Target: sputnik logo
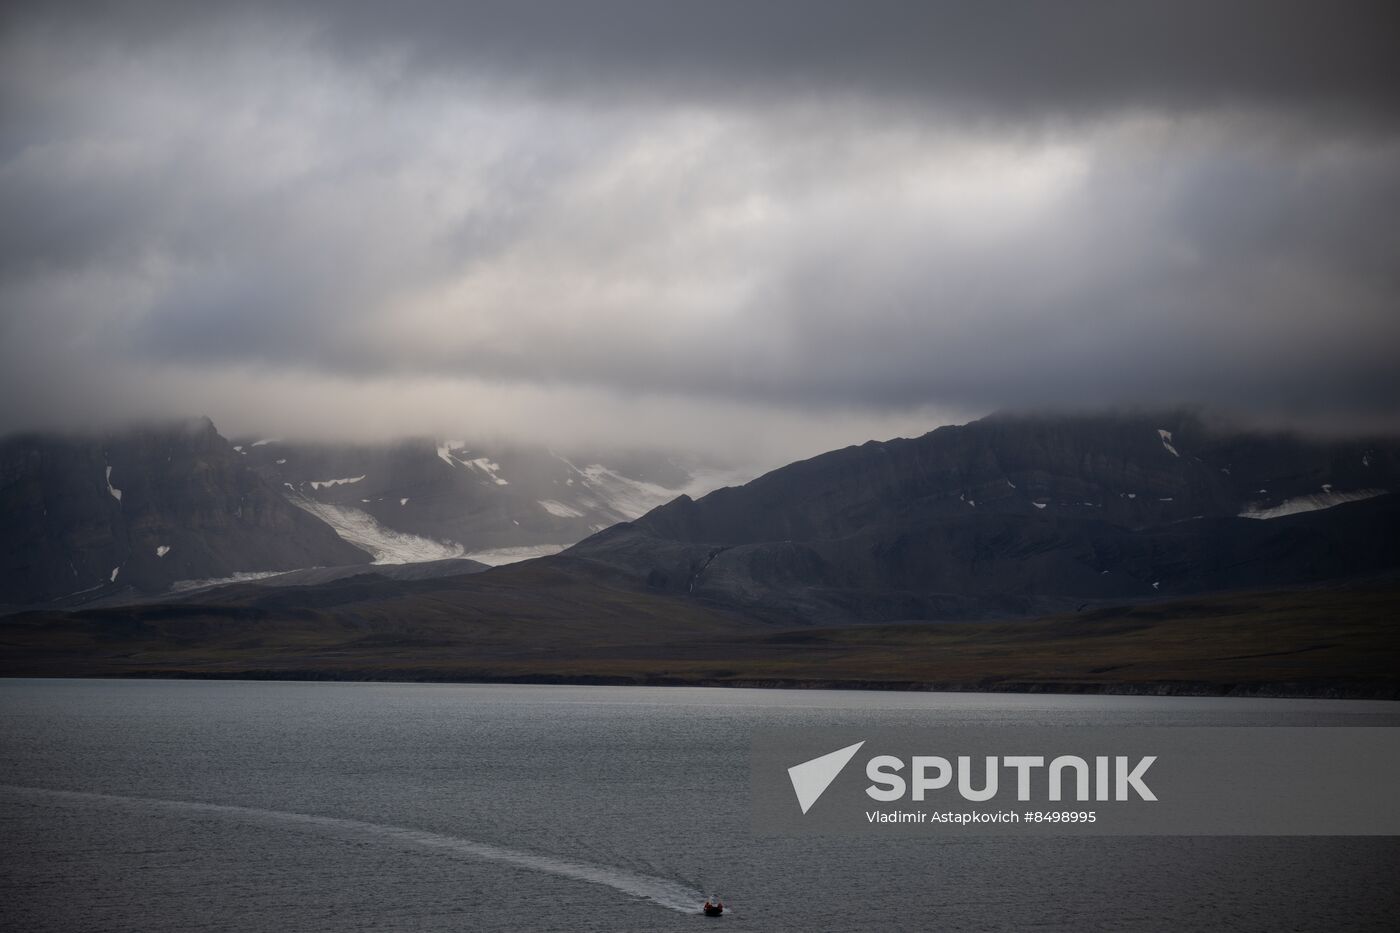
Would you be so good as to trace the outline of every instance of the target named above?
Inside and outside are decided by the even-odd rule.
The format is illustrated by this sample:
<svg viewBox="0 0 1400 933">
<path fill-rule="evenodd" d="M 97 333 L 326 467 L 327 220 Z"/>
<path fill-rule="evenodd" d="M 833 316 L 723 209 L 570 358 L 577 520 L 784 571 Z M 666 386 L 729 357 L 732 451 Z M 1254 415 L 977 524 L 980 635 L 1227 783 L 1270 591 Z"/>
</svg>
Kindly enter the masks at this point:
<svg viewBox="0 0 1400 933">
<path fill-rule="evenodd" d="M 865 740 L 788 768 L 790 779 L 803 814 L 810 809 L 864 744 Z"/>
</svg>

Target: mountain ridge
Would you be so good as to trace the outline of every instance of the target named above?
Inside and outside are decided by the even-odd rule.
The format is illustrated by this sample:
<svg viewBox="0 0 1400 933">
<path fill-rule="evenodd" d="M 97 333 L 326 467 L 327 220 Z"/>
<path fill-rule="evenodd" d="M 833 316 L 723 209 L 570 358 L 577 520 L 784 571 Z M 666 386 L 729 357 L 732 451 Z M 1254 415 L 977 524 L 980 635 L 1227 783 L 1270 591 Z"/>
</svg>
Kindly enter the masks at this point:
<svg viewBox="0 0 1400 933">
<path fill-rule="evenodd" d="M 369 562 L 369 555 L 341 539 L 329 528 L 287 503 L 281 494 L 245 466 L 207 418 L 99 436 L 17 435 L 0 441 L 0 512 L 6 519 L 0 530 L 0 603 L 22 604 L 84 593 L 102 595 L 125 586 L 154 593 L 183 578 L 224 577 L 240 572 L 291 570 L 319 564 L 349 565 Z"/>
<path fill-rule="evenodd" d="M 589 456 L 578 464 L 547 449 L 505 445 L 493 450 L 424 438 L 374 444 L 327 444 L 267 439 L 225 439 L 208 417 L 174 422 L 144 423 L 105 433 L 49 434 L 30 432 L 0 438 L 0 600 L 0 610 L 134 600 L 292 572 L 369 565 L 427 564 L 470 558 L 493 564 L 554 552 L 623 517 L 634 517 L 676 493 L 663 482 L 690 489 L 725 469 L 641 452 Z"/>
<path fill-rule="evenodd" d="M 1382 439 L 1319 441 L 1291 435 L 1218 431 L 1188 412 L 1044 417 L 1005 415 L 937 429 L 919 437 L 851 446 L 779 468 L 743 486 L 718 490 L 698 500 L 679 498 L 630 523 L 612 527 L 577 544 L 566 553 L 628 572 L 651 587 L 763 611 L 796 613 L 819 623 L 965 617 L 980 600 L 987 615 L 1056 611 L 1086 600 L 1143 598 L 1363 574 L 1395 565 L 1395 508 L 1388 491 L 1400 487 L 1400 443 Z M 1333 513 L 1321 519 L 1290 520 L 1289 503 L 1301 514 Z M 1354 572 L 1328 554 L 1335 550 L 1355 562 Z M 1246 565 L 1271 561 L 1272 571 Z M 1356 509 L 1341 508 L 1358 495 Z"/>
<path fill-rule="evenodd" d="M 8 674 L 257 677 L 663 683 L 1394 696 L 1400 637 L 1393 620 L 1400 572 L 1400 446 L 1386 439 L 1334 440 L 1223 431 L 1186 415 L 1171 423 L 1157 415 L 996 419 L 830 452 L 701 497 L 678 496 L 633 521 L 615 524 L 556 555 L 486 569 L 456 561 L 298 575 L 278 587 L 250 581 L 125 606 L 14 614 L 0 620 Z M 357 483 L 323 484 L 313 491 L 340 495 Z"/>
</svg>

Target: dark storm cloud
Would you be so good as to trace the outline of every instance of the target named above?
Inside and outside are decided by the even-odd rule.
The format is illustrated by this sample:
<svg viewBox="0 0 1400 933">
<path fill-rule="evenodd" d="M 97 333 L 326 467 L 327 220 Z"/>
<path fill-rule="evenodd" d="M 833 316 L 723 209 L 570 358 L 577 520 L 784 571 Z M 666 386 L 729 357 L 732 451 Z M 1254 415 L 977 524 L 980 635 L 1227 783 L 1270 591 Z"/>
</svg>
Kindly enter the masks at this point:
<svg viewBox="0 0 1400 933">
<path fill-rule="evenodd" d="M 794 451 L 925 426 L 928 419 L 1010 406 L 1198 402 L 1283 420 L 1399 427 L 1400 265 L 1400 66 L 1386 3 L 1060 4 L 522 2 L 503 3 L 108 4 L 7 8 L 0 44 L 0 429 L 200 409 L 231 428 L 373 432 L 490 426 L 546 439 L 575 430 L 643 440 L 696 425 L 738 444 L 785 424 Z"/>
<path fill-rule="evenodd" d="M 773 89 L 938 98 L 980 112 L 1032 115 L 1081 112 L 1122 106 L 1188 108 L 1244 101 L 1364 110 L 1396 116 L 1400 66 L 1392 42 L 1397 19 L 1394 4 L 1378 0 L 1314 3 L 1271 0 L 1098 0 L 973 3 L 932 0 L 712 0 L 702 3 L 669 3 L 652 0 L 404 0 L 398 3 L 334 2 L 239 4 L 230 10 L 183 3 L 87 4 L 82 19 L 139 44 L 197 30 L 217 15 L 238 23 L 261 18 L 305 23 L 318 43 L 356 62 L 390 50 L 418 69 L 493 71 L 521 83 L 555 91 L 672 92 L 693 86 L 761 96 Z"/>
</svg>

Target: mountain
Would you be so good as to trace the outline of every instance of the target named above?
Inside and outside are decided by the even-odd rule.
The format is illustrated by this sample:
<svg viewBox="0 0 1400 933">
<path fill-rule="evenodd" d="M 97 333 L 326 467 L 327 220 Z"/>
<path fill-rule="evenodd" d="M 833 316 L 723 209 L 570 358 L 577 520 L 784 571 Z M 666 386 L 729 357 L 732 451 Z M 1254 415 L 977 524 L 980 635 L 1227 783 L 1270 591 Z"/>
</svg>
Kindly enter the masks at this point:
<svg viewBox="0 0 1400 933">
<path fill-rule="evenodd" d="M 289 503 L 280 490 L 251 469 L 207 419 L 187 424 L 132 430 L 105 437 L 14 436 L 0 443 L 0 604 L 20 605 L 70 597 L 95 598 L 119 591 L 162 592 L 178 581 L 230 577 L 239 573 L 274 572 L 314 566 L 367 564 L 371 555 L 340 538 L 328 525 Z"/>
<path fill-rule="evenodd" d="M 130 600 L 106 599 L 74 611 L 32 611 L 0 617 L 0 674 L 568 681 L 1023 690 L 1105 690 L 1387 697 L 1399 696 L 1400 634 L 1394 623 L 1400 588 L 1399 445 L 1385 439 L 1329 441 L 1221 428 L 1186 412 L 1073 417 L 998 416 L 925 435 L 834 451 L 696 499 L 684 494 L 636 519 L 606 528 L 560 554 L 488 569 L 460 559 L 392 566 L 362 564 Z M 411 476 L 447 489 L 465 478 L 497 530 L 513 533 L 513 512 L 545 497 L 516 460 L 464 448 L 405 445 L 407 466 L 310 459 L 305 473 L 259 474 L 264 488 L 390 520 Z M 256 473 L 264 444 L 224 453 Z M 445 526 L 403 524 L 401 534 L 448 534 Z M 588 467 L 543 476 L 568 488 Z M 266 455 L 280 468 L 292 464 L 291 445 Z"/>
<path fill-rule="evenodd" d="M 795 622 L 829 624 L 1041 614 L 1104 601 L 1143 600 L 1214 591 L 1340 580 L 1396 571 L 1400 560 L 1400 446 L 1392 440 L 1325 441 L 1212 427 L 1190 412 L 1081 416 L 998 416 L 936 430 L 918 438 L 866 443 L 789 465 L 739 487 L 721 489 L 697 500 L 682 496 L 635 521 L 614 526 L 570 548 L 569 556 L 613 568 L 654 589 Z"/>
<path fill-rule="evenodd" d="M 411 440 L 368 445 L 322 444 L 253 439 L 229 442 L 207 418 L 191 423 L 129 429 L 94 438 L 29 434 L 0 440 L 0 608 L 43 604 L 110 605 L 208 589 L 213 585 L 303 570 L 298 576 L 270 581 L 270 585 L 299 585 L 336 578 L 367 564 L 423 566 L 422 574 L 438 576 L 555 552 L 602 528 L 639 515 L 685 491 L 711 488 L 729 473 L 693 458 L 645 452 L 564 455 L 525 445 L 467 446 L 464 442 Z M 418 571 L 378 574 L 408 580 Z"/>
<path fill-rule="evenodd" d="M 633 519 L 687 491 L 708 491 L 733 474 L 726 468 L 689 458 L 652 452 L 563 454 L 541 447 L 521 445 L 469 445 L 463 441 L 410 440 L 374 445 L 316 444 L 256 438 L 235 443 L 234 449 L 261 475 L 284 491 L 289 501 L 333 526 L 343 537 L 374 554 L 378 562 L 419 561 L 468 556 L 492 565 L 552 553 L 617 522 Z"/>
</svg>

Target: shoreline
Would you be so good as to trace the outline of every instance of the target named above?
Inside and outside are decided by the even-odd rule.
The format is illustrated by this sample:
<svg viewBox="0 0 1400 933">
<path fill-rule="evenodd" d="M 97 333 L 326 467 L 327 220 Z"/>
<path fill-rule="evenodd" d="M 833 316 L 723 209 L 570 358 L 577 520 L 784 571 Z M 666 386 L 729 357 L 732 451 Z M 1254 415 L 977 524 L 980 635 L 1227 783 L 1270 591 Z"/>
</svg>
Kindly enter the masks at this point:
<svg viewBox="0 0 1400 933">
<path fill-rule="evenodd" d="M 423 670 L 292 670 L 250 669 L 233 671 L 180 670 L 50 674 L 2 673 L 4 679 L 149 680 L 202 680 L 430 684 L 503 684 L 574 686 L 692 687 L 782 690 L 831 690 L 878 692 L 1138 696 L 1275 699 L 1322 699 L 1380 701 L 1400 701 L 1400 683 L 1340 683 L 1168 681 L 1133 683 L 1010 681 L 992 684 L 952 681 L 884 680 L 852 678 L 806 678 L 634 676 L 599 674 L 491 674 L 483 672 L 446 672 Z"/>
</svg>

